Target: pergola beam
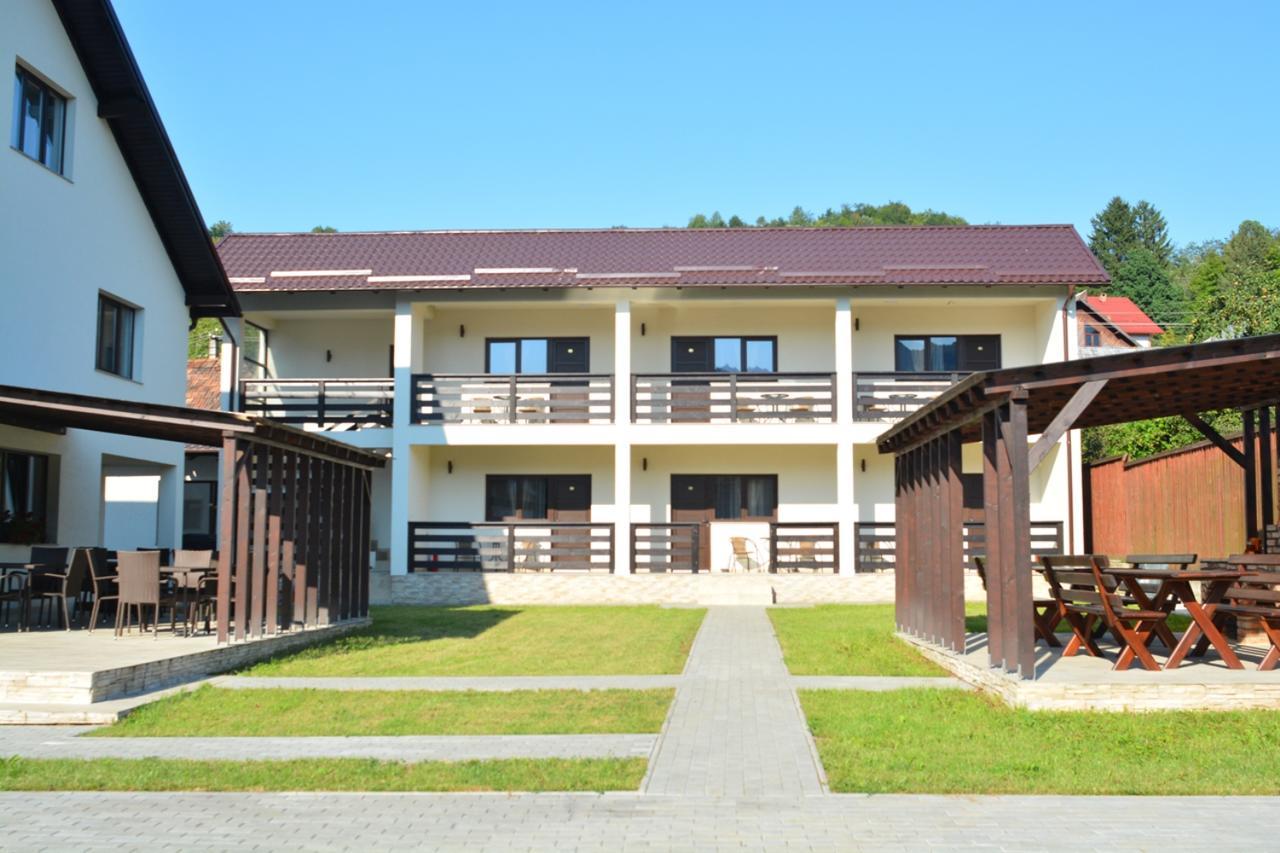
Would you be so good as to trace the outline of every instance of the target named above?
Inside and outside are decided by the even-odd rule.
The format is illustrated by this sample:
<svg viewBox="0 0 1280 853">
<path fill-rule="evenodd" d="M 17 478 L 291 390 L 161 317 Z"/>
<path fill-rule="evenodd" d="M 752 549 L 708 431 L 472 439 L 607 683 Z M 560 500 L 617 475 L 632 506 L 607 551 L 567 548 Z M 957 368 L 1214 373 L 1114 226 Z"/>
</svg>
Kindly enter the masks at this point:
<svg viewBox="0 0 1280 853">
<path fill-rule="evenodd" d="M 1075 422 L 1107 384 L 1106 378 L 1087 382 L 1080 386 L 1071 398 L 1055 416 L 1028 453 L 1028 472 L 1034 472 L 1060 438 Z"/>
<path fill-rule="evenodd" d="M 1244 453 L 1237 449 L 1212 426 L 1201 418 L 1197 413 L 1188 412 L 1183 414 L 1184 419 L 1207 439 L 1221 450 L 1234 462 L 1242 468 L 1246 467 L 1246 459 Z"/>
</svg>

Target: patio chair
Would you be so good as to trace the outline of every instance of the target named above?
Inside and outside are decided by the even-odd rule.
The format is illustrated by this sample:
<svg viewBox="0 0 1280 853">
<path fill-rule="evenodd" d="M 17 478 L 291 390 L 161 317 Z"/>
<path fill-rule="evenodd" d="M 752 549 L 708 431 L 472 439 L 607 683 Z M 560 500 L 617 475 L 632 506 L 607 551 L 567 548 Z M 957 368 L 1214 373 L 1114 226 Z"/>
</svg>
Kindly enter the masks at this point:
<svg viewBox="0 0 1280 853">
<path fill-rule="evenodd" d="M 176 569 L 189 569 L 194 571 L 184 572 L 176 572 L 172 575 L 175 597 L 181 599 L 185 606 L 184 618 L 190 625 L 194 633 L 196 620 L 194 616 L 197 611 L 212 604 L 216 591 L 216 583 L 210 588 L 206 582 L 210 576 L 208 570 L 213 568 L 213 550 L 203 550 L 179 549 L 174 551 L 173 560 L 171 566 Z"/>
<path fill-rule="evenodd" d="M 1056 629 L 1063 619 L 1058 600 L 1052 598 L 1033 598 L 1032 608 L 1035 637 L 1042 640 L 1051 647 L 1061 647 L 1062 643 L 1056 636 Z M 984 592 L 988 589 L 984 556 L 973 556 L 972 559 Z"/>
<path fill-rule="evenodd" d="M 1064 649 L 1063 657 L 1074 656 L 1082 645 L 1091 656 L 1106 657 L 1093 636 L 1093 626 L 1099 619 L 1123 646 L 1112 668 L 1118 671 L 1128 669 L 1135 656 L 1147 670 L 1156 671 L 1160 668 L 1148 649 L 1157 627 L 1165 624 L 1168 614 L 1161 610 L 1147 610 L 1127 606 L 1127 601 L 1118 589 L 1118 580 L 1106 573 L 1108 562 L 1104 555 L 1058 555 L 1041 557 L 1044 573 L 1065 620 L 1072 626 L 1073 638 Z"/>
<path fill-rule="evenodd" d="M 1267 576 L 1245 578 L 1232 585 L 1225 594 L 1223 603 L 1218 605 L 1215 616 L 1231 616 L 1255 620 L 1267 639 L 1268 649 L 1258 668 L 1261 671 L 1273 670 L 1280 661 L 1280 571 L 1280 560 L 1259 565 L 1249 561 L 1239 566 L 1253 571 L 1267 571 Z M 1238 557 L 1231 557 L 1233 563 Z M 1266 555 L 1274 558 L 1278 555 Z"/>
<path fill-rule="evenodd" d="M 17 630 L 22 631 L 29 629 L 29 574 L 23 570 L 0 574 L 0 622 L 4 627 L 8 627 L 10 610 L 17 609 Z M 16 609 L 10 606 L 16 604 Z"/>
<path fill-rule="evenodd" d="M 46 603 L 54 615 L 60 611 L 54 605 L 56 600 L 60 600 L 63 629 L 69 631 L 71 627 L 71 606 L 79 596 L 87 578 L 88 564 L 84 549 L 75 549 L 63 572 L 40 572 L 33 575 L 31 580 L 29 606 L 39 605 L 43 623 Z M 47 550 L 64 554 L 70 549 L 56 548 Z M 38 549 L 33 548 L 33 562 L 45 562 L 35 557 Z"/>
<path fill-rule="evenodd" d="M 172 593 L 162 593 L 160 577 L 160 551 L 147 551 L 122 551 L 118 553 L 118 575 L 119 595 L 115 625 L 115 634 L 117 638 L 131 629 L 132 625 L 131 607 L 137 610 L 140 628 L 145 633 L 145 606 L 153 606 L 153 638 L 158 637 L 158 623 L 161 606 L 175 607 L 176 602 Z"/>
<path fill-rule="evenodd" d="M 730 571 L 741 570 L 749 572 L 760 570 L 761 564 L 758 547 L 754 540 L 744 536 L 731 536 L 730 541 L 733 552 L 728 569 Z"/>
<path fill-rule="evenodd" d="M 117 578 L 108 565 L 108 553 L 106 548 L 83 548 L 87 555 L 92 597 L 92 606 L 88 625 L 88 629 L 91 633 L 97 625 L 101 604 L 105 601 L 117 601 L 119 597 Z"/>
</svg>

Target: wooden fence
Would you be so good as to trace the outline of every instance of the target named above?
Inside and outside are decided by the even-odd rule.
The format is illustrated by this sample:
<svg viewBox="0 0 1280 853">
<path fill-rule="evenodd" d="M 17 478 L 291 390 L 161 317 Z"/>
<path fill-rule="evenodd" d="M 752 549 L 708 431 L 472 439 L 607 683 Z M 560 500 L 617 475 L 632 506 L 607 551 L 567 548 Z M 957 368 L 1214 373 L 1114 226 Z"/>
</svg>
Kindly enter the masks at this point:
<svg viewBox="0 0 1280 853">
<path fill-rule="evenodd" d="M 1206 441 L 1135 462 L 1123 456 L 1085 465 L 1084 482 L 1085 546 L 1087 551 L 1109 554 L 1152 553 L 1195 553 L 1203 557 L 1223 557 L 1242 551 L 1245 544 L 1246 516 L 1245 476 L 1240 466 L 1211 442 Z M 1244 451 L 1243 435 L 1227 439 L 1237 451 Z M 1276 458 L 1276 436 L 1270 438 L 1272 458 Z M 1262 519 L 1264 525 L 1276 523 L 1274 507 L 1270 519 Z"/>
</svg>

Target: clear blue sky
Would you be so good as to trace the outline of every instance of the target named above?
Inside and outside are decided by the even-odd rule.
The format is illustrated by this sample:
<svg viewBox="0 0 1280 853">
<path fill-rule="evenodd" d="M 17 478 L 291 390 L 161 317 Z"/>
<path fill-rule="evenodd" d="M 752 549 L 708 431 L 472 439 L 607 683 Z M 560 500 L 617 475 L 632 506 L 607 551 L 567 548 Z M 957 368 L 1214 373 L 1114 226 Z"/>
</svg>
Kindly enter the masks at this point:
<svg viewBox="0 0 1280 853">
<path fill-rule="evenodd" d="M 207 220 L 228 219 L 239 230 L 304 230 L 321 223 L 345 230 L 683 225 L 694 212 L 783 216 L 797 203 L 813 211 L 846 202 L 899 200 L 964 216 L 972 222 L 1072 222 L 1087 236 L 1089 218 L 1113 195 L 1148 199 L 1165 212 L 1177 243 L 1226 236 L 1245 217 L 1280 227 L 1280 113 L 1275 100 L 1280 71 L 1280 3 L 992 3 L 972 12 L 969 3 L 640 3 L 526 4 L 224 0 L 218 3 L 114 0 L 123 23 Z"/>
</svg>

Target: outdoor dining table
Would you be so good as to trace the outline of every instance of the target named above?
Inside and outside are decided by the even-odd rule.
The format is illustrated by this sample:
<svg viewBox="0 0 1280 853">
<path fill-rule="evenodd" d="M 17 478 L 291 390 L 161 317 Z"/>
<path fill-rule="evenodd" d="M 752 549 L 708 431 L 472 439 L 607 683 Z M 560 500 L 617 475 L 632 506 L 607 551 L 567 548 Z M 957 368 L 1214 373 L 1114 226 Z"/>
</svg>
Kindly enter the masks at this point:
<svg viewBox="0 0 1280 853">
<path fill-rule="evenodd" d="M 1160 610 L 1170 614 L 1178 602 L 1184 606 L 1192 620 L 1164 665 L 1165 670 L 1177 668 L 1195 647 L 1197 655 L 1207 650 L 1206 641 L 1217 649 L 1224 663 L 1231 669 L 1243 669 L 1243 665 L 1214 621 L 1216 611 L 1228 589 L 1241 578 L 1253 576 L 1258 573 L 1235 570 L 1178 570 L 1111 567 L 1107 572 L 1120 579 L 1142 609 Z M 1137 581 L 1154 580 L 1160 584 L 1154 595 L 1148 595 Z M 1196 582 L 1201 583 L 1201 595 L 1198 600 L 1191 585 Z"/>
</svg>

